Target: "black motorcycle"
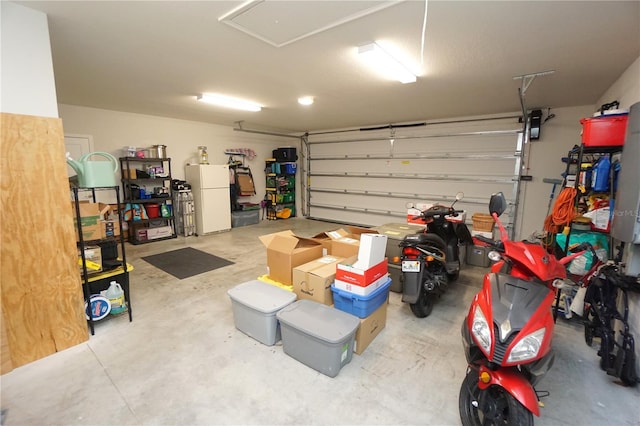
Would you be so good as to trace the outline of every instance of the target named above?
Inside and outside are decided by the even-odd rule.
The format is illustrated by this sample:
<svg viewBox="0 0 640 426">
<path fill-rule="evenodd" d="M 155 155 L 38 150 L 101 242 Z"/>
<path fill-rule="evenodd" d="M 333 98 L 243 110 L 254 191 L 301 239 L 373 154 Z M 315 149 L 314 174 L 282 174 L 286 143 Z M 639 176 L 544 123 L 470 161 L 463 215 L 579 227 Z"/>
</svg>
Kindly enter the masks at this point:
<svg viewBox="0 0 640 426">
<path fill-rule="evenodd" d="M 435 205 L 415 216 L 414 220 L 422 218 L 426 223 L 426 229 L 418 233 L 405 236 L 399 245 L 402 250 L 401 262 L 403 291 L 402 301 L 410 304 L 410 308 L 416 317 L 423 318 L 431 313 L 435 299 L 443 293 L 450 281 L 454 281 L 458 278 L 461 267 L 459 245 L 474 244 L 471 235 L 465 223 L 456 221 L 450 219 L 458 216 L 463 211 L 454 209 L 455 203 L 463 198 L 463 193 L 458 193 L 454 202 L 449 206 Z"/>
</svg>

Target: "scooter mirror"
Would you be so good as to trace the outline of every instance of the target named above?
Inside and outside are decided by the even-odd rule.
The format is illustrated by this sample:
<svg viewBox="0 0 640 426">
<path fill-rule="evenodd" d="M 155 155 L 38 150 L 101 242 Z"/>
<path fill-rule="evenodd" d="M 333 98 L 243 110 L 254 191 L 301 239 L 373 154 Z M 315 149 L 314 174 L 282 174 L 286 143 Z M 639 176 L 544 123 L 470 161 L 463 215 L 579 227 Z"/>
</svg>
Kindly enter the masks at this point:
<svg viewBox="0 0 640 426">
<path fill-rule="evenodd" d="M 492 194 L 490 199 L 489 206 L 489 211 L 491 214 L 496 213 L 499 217 L 507 208 L 507 203 L 503 193 L 501 192 Z"/>
<path fill-rule="evenodd" d="M 456 201 L 459 201 L 463 199 L 464 197 L 464 193 L 462 192 L 458 192 L 455 197 Z"/>
</svg>

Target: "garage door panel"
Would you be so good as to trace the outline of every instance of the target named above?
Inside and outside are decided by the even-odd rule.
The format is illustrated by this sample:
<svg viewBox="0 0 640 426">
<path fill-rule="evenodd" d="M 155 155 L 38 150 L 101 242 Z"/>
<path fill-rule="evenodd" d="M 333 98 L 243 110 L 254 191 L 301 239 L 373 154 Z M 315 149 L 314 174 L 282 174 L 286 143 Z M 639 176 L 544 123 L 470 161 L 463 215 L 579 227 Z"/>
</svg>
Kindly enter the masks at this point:
<svg viewBox="0 0 640 426">
<path fill-rule="evenodd" d="M 513 217 L 504 217 L 508 223 L 515 220 L 520 176 L 522 169 L 525 141 L 521 130 L 511 119 L 456 123 L 447 123 L 443 125 L 410 128 L 384 129 L 378 131 L 325 134 L 309 137 L 303 147 L 307 161 L 303 171 L 308 176 L 305 198 L 308 215 L 329 220 L 375 226 L 392 221 L 405 221 L 407 204 L 420 202 L 449 204 L 458 192 L 464 192 L 466 198 L 459 205 L 467 211 L 469 224 L 473 213 L 478 212 L 486 213 L 489 198 L 492 193 L 503 191 L 513 208 Z"/>
<path fill-rule="evenodd" d="M 314 161 L 311 171 L 311 176 L 323 173 L 366 173 L 382 175 L 387 174 L 445 175 L 482 176 L 513 176 L 514 172 L 513 158 L 499 159 L 472 160 L 462 159 L 407 159 L 403 160 L 393 159 L 388 160 L 378 159 L 344 160 L 340 161 L 334 160 Z"/>
<path fill-rule="evenodd" d="M 417 179 L 395 179 L 369 178 L 335 177 L 312 177 L 311 182 L 313 191 L 330 189 L 336 191 L 346 191 L 350 192 L 365 191 L 374 194 L 383 193 L 396 194 L 431 195 L 440 199 L 450 196 L 454 196 L 459 191 L 465 192 L 465 196 L 470 197 L 474 194 L 481 194 L 486 197 L 495 192 L 502 191 L 507 195 L 511 193 L 512 187 L 512 182 L 498 182 L 490 181 L 482 182 L 477 180 L 463 181 L 458 181 L 450 179 L 437 180 Z"/>
</svg>

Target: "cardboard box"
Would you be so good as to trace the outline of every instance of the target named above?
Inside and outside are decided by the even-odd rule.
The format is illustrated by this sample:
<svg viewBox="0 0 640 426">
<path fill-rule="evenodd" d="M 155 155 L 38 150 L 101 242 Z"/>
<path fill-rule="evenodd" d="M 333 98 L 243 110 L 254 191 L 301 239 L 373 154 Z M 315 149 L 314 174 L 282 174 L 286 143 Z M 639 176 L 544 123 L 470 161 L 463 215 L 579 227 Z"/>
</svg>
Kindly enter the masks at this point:
<svg viewBox="0 0 640 426">
<path fill-rule="evenodd" d="M 348 226 L 332 231 L 326 233 L 332 241 L 331 246 L 330 254 L 335 256 L 344 257 L 358 256 L 361 236 L 364 234 L 377 234 L 377 231 L 369 228 L 364 228 L 352 226 Z"/>
<path fill-rule="evenodd" d="M 359 248 L 360 242 L 359 240 L 348 236 L 336 240 L 332 240 L 330 254 L 341 257 L 348 257 L 357 256 Z"/>
<path fill-rule="evenodd" d="M 157 239 L 161 238 L 170 237 L 173 232 L 172 227 L 167 225 L 168 226 L 163 226 L 151 228 L 146 228 L 146 238 L 149 240 Z"/>
<path fill-rule="evenodd" d="M 295 236 L 291 230 L 260 236 L 259 239 L 267 249 L 267 264 L 269 271 L 269 278 L 286 285 L 292 285 L 292 271 L 295 267 L 322 257 L 322 245 L 314 240 Z"/>
<path fill-rule="evenodd" d="M 85 246 L 84 250 L 85 262 L 87 269 L 87 273 L 90 274 L 96 273 L 102 271 L 102 261 L 101 248 L 98 246 Z M 83 269 L 82 262 L 82 257 L 79 252 L 78 259 L 78 263 L 81 274 Z"/>
<path fill-rule="evenodd" d="M 240 173 L 236 175 L 236 177 L 240 191 L 239 195 L 255 195 L 255 188 L 253 180 L 251 176 L 247 174 L 242 174 Z"/>
<path fill-rule="evenodd" d="M 321 258 L 298 266 L 293 269 L 293 290 L 299 299 L 305 299 L 312 300 L 330 306 L 333 302 L 333 298 L 330 285 L 334 282 L 336 273 L 336 264 L 345 259 L 328 255 Z"/>
<path fill-rule="evenodd" d="M 352 226 L 345 226 L 345 227 L 329 231 L 322 232 L 314 235 L 311 239 L 323 245 L 323 256 L 330 255 L 341 257 L 346 257 L 357 256 L 360 238 L 363 233 L 378 233 L 375 229 Z M 337 244 L 334 244 L 334 241 L 341 241 Z"/>
<path fill-rule="evenodd" d="M 356 286 L 365 287 L 387 274 L 388 270 L 388 264 L 387 259 L 383 259 L 381 262 L 368 269 L 361 269 L 356 267 L 351 263 L 347 261 L 344 261 L 337 264 L 336 279 Z"/>
<path fill-rule="evenodd" d="M 311 237 L 311 239 L 321 244 L 323 248 L 323 256 L 326 256 L 330 254 L 331 250 L 332 240 L 327 234 L 327 232 L 321 232 Z"/>
<path fill-rule="evenodd" d="M 472 236 L 480 235 L 485 237 L 493 239 L 493 232 L 479 231 L 475 230 L 471 230 L 471 232 L 470 232 Z"/>
<path fill-rule="evenodd" d="M 80 213 L 80 221 L 82 232 L 83 241 L 96 240 L 101 238 L 101 228 L 100 219 L 102 218 L 99 203 L 92 203 L 80 202 L 78 205 Z M 76 241 L 79 241 L 79 238 L 77 226 L 77 219 L 75 207 L 75 203 L 72 202 L 71 205 L 74 222 L 74 226 L 76 237 Z"/>
<path fill-rule="evenodd" d="M 387 309 L 388 303 L 383 303 L 379 308 L 374 311 L 371 315 L 366 318 L 360 320 L 360 325 L 356 333 L 354 345 L 354 352 L 359 355 L 363 353 L 364 351 L 381 331 L 385 328 L 387 315 Z"/>
</svg>

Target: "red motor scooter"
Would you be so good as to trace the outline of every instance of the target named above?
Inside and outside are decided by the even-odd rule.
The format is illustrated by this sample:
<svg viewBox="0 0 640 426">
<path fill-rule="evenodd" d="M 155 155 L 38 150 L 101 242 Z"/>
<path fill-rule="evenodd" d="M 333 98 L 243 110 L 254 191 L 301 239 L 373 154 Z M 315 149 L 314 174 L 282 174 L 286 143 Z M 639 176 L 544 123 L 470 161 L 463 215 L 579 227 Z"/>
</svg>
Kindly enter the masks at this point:
<svg viewBox="0 0 640 426">
<path fill-rule="evenodd" d="M 558 286 L 566 276 L 565 264 L 584 252 L 578 252 L 558 260 L 538 244 L 521 241 L 511 241 L 498 217 L 508 208 L 503 193 L 498 193 L 491 196 L 489 209 L 500 229 L 501 241 L 495 241 L 479 236 L 475 237 L 493 249 L 489 256 L 494 262 L 489 273 L 485 275 L 481 291 L 475 297 L 462 326 L 462 337 L 468 368 L 459 395 L 459 410 L 463 425 L 533 425 L 533 414 L 539 416 L 539 396 L 534 387 L 552 366 L 554 358 L 551 346 L 554 324 L 552 308 Z"/>
</svg>

